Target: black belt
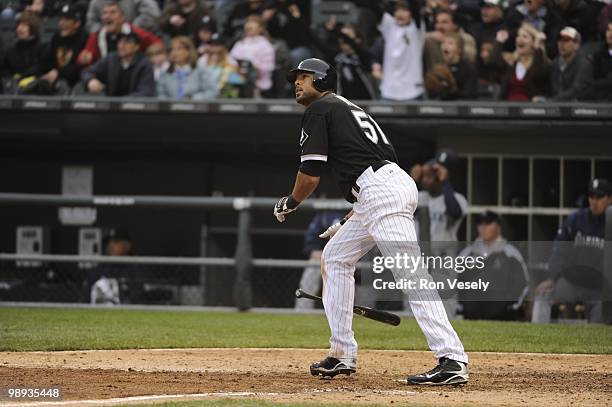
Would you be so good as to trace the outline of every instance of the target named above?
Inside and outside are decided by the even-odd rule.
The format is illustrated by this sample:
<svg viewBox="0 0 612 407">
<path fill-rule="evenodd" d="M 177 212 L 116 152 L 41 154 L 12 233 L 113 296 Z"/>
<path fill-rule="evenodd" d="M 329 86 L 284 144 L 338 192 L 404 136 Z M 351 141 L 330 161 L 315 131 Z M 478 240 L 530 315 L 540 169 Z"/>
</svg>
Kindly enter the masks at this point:
<svg viewBox="0 0 612 407">
<path fill-rule="evenodd" d="M 371 165 L 372 168 L 374 172 L 375 172 L 382 167 L 386 165 L 391 163 L 390 161 L 386 160 L 380 160 Z"/>
<path fill-rule="evenodd" d="M 353 203 L 357 201 L 357 199 L 355 195 L 359 194 L 360 190 L 360 188 L 355 181 L 348 194 L 346 198 L 350 203 Z M 379 169 L 388 164 L 391 164 L 391 161 L 385 160 L 380 160 L 370 165 L 374 173 L 375 172 L 379 170 Z"/>
</svg>

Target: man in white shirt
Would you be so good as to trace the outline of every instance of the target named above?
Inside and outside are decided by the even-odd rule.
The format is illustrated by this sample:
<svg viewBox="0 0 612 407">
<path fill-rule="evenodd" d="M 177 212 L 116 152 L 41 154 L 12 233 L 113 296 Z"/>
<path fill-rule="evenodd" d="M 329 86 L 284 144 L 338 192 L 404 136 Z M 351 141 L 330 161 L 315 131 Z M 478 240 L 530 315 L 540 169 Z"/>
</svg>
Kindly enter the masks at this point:
<svg viewBox="0 0 612 407">
<path fill-rule="evenodd" d="M 384 56 L 382 67 L 381 95 L 383 99 L 397 101 L 416 100 L 421 98 L 423 94 L 423 71 L 422 56 L 424 33 L 414 19 L 408 3 L 404 0 L 398 0 L 395 5 L 393 16 L 387 12 L 383 13 L 382 19 L 378 27 L 384 38 L 385 42 Z"/>
</svg>

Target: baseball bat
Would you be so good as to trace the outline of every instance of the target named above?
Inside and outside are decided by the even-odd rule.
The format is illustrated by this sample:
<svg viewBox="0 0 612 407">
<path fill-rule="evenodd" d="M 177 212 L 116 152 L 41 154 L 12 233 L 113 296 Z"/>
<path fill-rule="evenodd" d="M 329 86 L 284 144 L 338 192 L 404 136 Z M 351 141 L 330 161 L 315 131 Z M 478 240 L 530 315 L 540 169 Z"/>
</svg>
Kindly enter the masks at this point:
<svg viewBox="0 0 612 407">
<path fill-rule="evenodd" d="M 353 312 L 358 315 L 380 322 L 395 326 L 399 325 L 401 321 L 400 317 L 398 315 L 364 306 L 355 305 L 353 308 Z M 304 298 L 322 302 L 322 298 L 305 292 L 301 289 L 298 288 L 295 293 L 296 298 Z"/>
</svg>

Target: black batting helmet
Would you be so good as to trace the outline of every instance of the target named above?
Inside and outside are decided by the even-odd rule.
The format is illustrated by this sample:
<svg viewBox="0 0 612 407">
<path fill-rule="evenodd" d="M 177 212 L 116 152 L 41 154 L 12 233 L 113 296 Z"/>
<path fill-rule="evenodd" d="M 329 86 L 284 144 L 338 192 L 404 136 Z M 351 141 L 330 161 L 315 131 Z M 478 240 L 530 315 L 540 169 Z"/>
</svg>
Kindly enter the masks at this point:
<svg viewBox="0 0 612 407">
<path fill-rule="evenodd" d="M 337 75 L 335 69 L 329 64 L 321 59 L 313 58 L 309 58 L 300 62 L 296 68 L 291 70 L 287 75 L 287 79 L 290 83 L 294 83 L 296 77 L 299 72 L 306 72 L 313 73 L 314 76 L 313 85 L 319 92 L 330 91 L 335 91 L 337 86 Z"/>
</svg>

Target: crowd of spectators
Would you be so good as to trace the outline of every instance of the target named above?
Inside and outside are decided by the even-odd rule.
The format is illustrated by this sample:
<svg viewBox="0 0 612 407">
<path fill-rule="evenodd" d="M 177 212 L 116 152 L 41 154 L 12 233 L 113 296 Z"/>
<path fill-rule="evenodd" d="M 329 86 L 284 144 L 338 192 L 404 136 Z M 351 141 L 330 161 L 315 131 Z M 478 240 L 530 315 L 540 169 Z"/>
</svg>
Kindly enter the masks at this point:
<svg viewBox="0 0 612 407">
<path fill-rule="evenodd" d="M 394 101 L 495 99 L 513 101 L 612 101 L 612 4 L 603 0 L 428 0 L 353 0 L 355 14 L 313 25 L 320 1 L 302 0 L 24 0 L 14 1 L 0 0 L 0 92 L 14 94 L 138 96 L 194 100 L 240 97 L 291 98 L 291 87 L 284 79 L 286 71 L 304 58 L 320 57 L 334 63 L 339 74 L 338 93 L 353 99 L 378 99 Z"/>
</svg>

